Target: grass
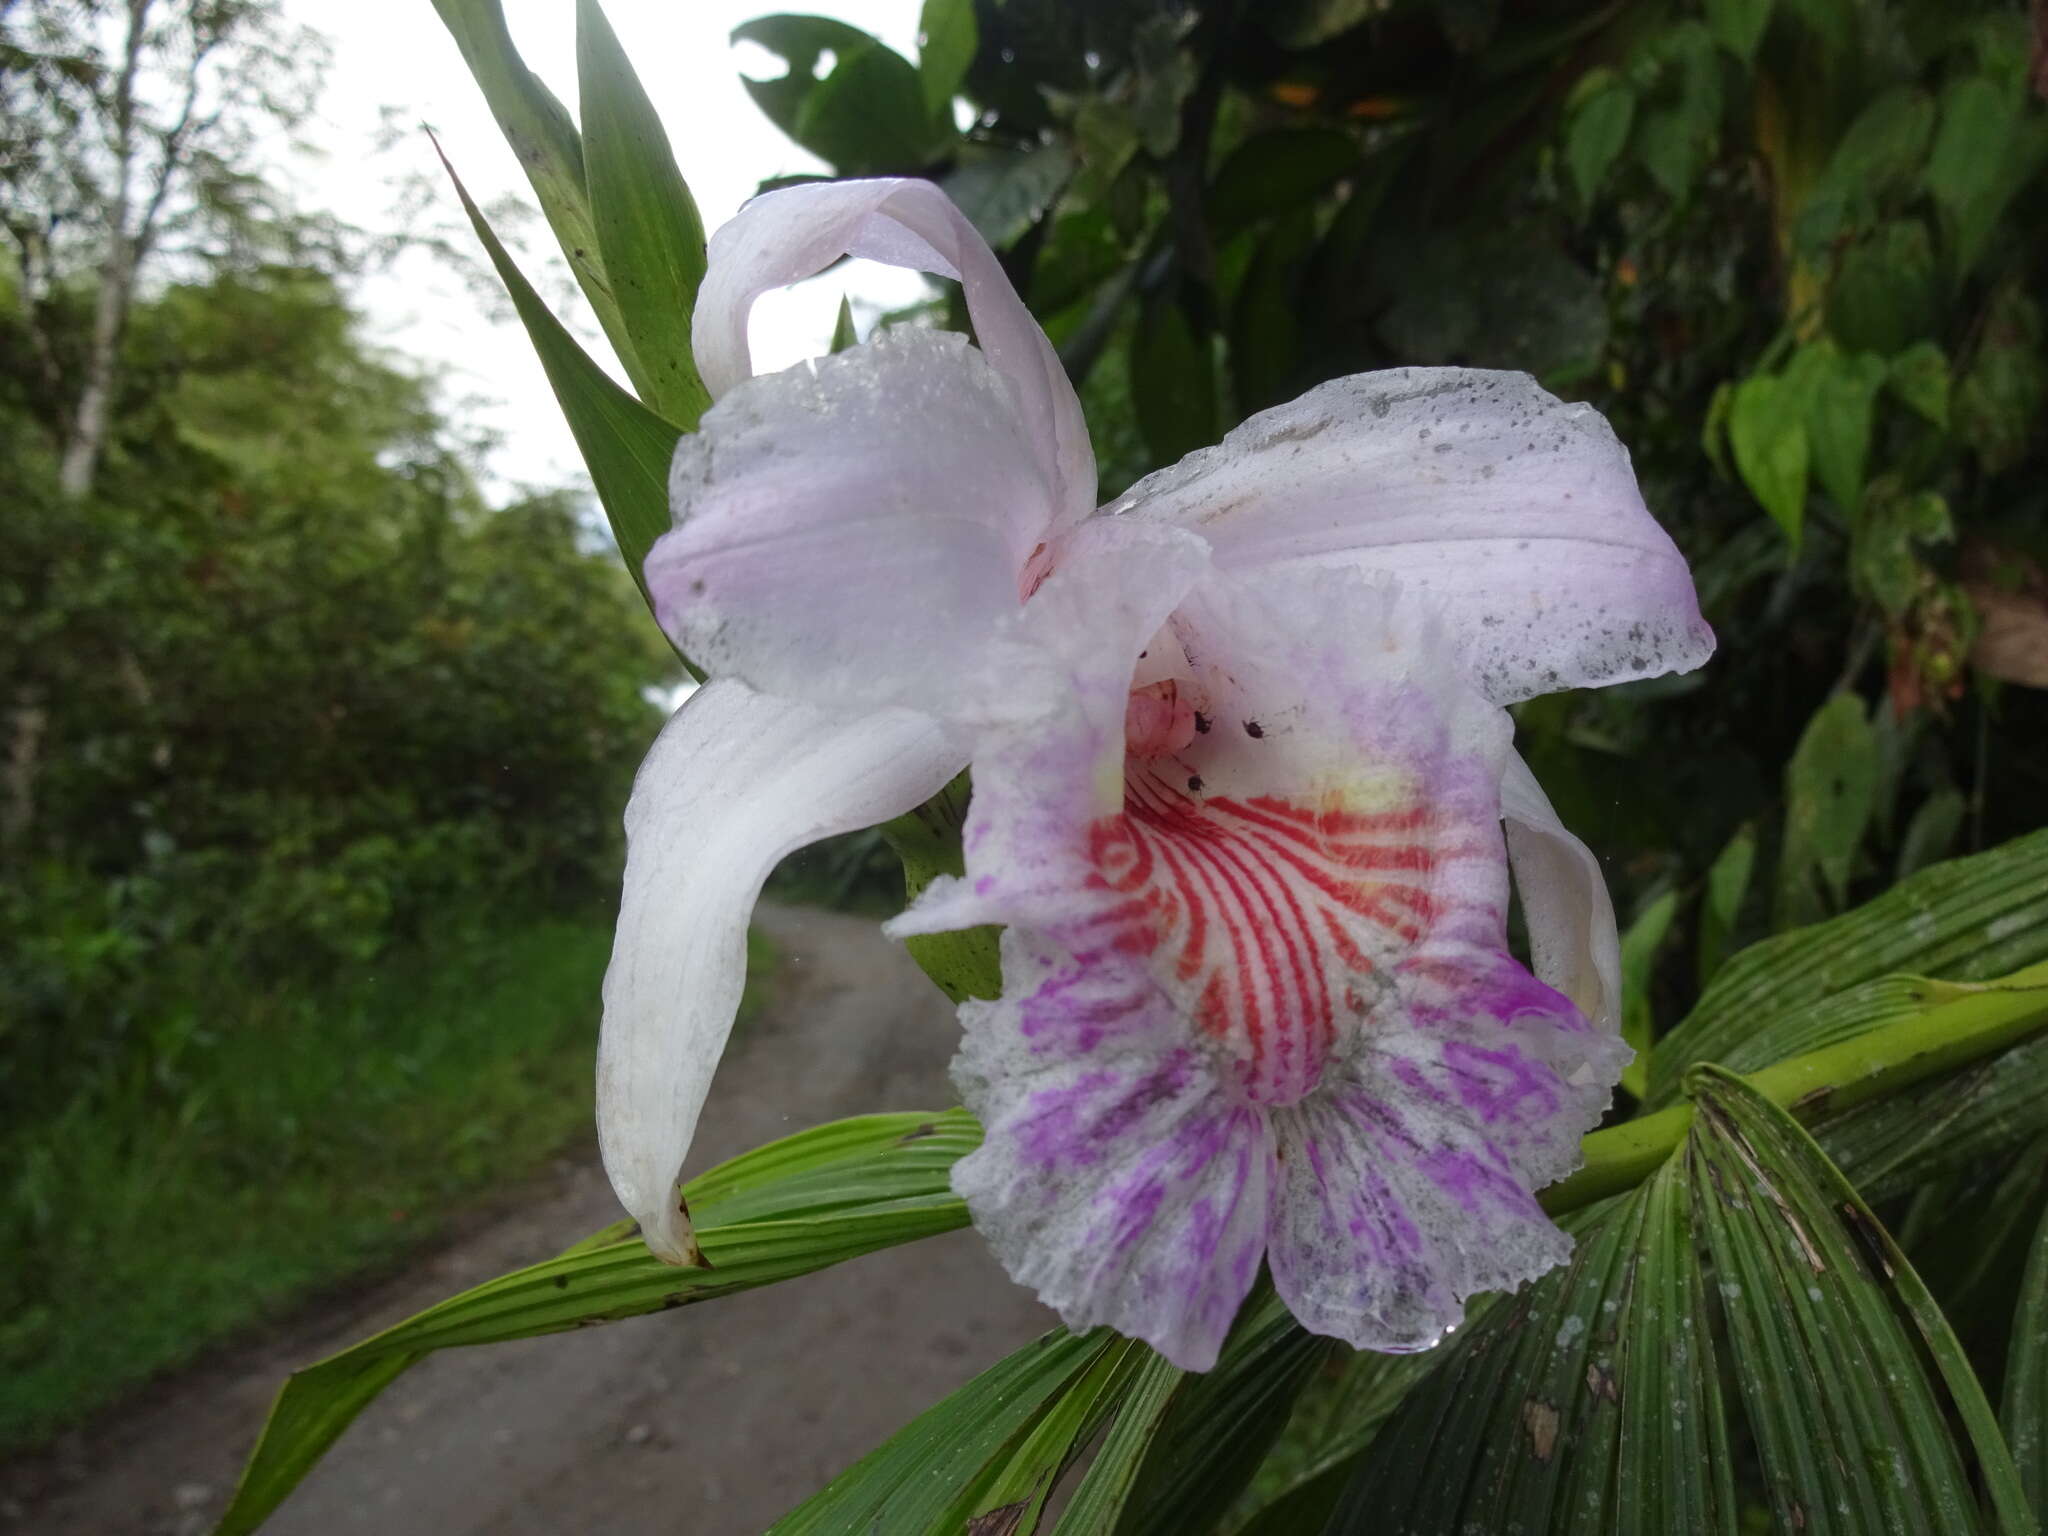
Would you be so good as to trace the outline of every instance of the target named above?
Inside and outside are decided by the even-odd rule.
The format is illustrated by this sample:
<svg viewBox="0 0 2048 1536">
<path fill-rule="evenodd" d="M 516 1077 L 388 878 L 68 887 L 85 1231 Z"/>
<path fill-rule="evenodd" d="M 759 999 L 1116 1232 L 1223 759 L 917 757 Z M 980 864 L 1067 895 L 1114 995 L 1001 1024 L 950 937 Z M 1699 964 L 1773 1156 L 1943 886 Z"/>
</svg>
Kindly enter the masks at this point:
<svg viewBox="0 0 2048 1536">
<path fill-rule="evenodd" d="M 78 1099 L 40 1126 L 17 1128 L 0 1204 L 0 1244 L 9 1249 L 0 1288 L 0 1451 L 31 1448 L 237 1329 L 403 1253 L 435 1232 L 465 1199 L 531 1172 L 589 1129 L 598 990 L 611 940 L 607 921 L 540 918 L 454 933 L 315 996 L 222 986 L 202 1041 L 178 1060 L 175 1094 L 140 1072 Z M 749 996 L 755 1008 L 772 957 L 764 941 L 750 939 Z"/>
</svg>

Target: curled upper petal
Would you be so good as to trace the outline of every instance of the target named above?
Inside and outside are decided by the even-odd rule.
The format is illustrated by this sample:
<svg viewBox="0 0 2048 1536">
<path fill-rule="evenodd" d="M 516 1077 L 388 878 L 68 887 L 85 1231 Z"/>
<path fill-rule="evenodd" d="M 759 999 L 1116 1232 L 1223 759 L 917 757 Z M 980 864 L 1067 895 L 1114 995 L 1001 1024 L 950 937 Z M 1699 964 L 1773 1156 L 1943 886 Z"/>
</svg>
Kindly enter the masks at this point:
<svg viewBox="0 0 2048 1536">
<path fill-rule="evenodd" d="M 752 374 L 747 338 L 747 316 L 759 294 L 813 276 L 848 254 L 959 280 L 980 347 L 1013 391 L 1015 403 L 1047 479 L 1055 486 L 1062 527 L 1088 515 L 1095 492 L 1094 460 L 1080 406 L 1057 355 L 980 234 L 942 191 L 921 179 L 884 179 L 801 185 L 766 193 L 749 203 L 709 241 L 709 262 L 693 318 L 693 342 L 700 374 L 716 398 Z"/>
<path fill-rule="evenodd" d="M 745 933 L 762 884 L 778 860 L 800 846 L 901 814 L 936 792 L 961 765 L 938 725 L 901 708 L 841 716 L 720 679 L 695 692 L 665 727 L 641 767 L 626 814 L 628 856 L 615 942 L 606 980 L 597 1076 L 598 1136 L 606 1172 L 655 1253 L 674 1264 L 696 1262 L 696 1244 L 677 1196 L 677 1178 L 739 1003 L 745 975 Z"/>
<path fill-rule="evenodd" d="M 1387 573 L 1439 604 L 1469 664 L 1498 704 L 1568 687 L 1617 682 L 1698 667 L 1713 650 L 1685 561 L 1642 502 L 1626 452 L 1596 410 L 1556 400 L 1526 375 L 1450 368 L 1409 368 L 1342 378 L 1246 421 L 1222 441 L 1135 485 L 1111 510 L 1194 529 L 1211 542 L 1219 564 L 1235 568 L 1306 563 Z"/>
<path fill-rule="evenodd" d="M 1529 937 L 1533 970 L 1539 978 L 1565 995 L 1598 1026 L 1612 1033 L 1619 1030 L 1621 999 L 1619 942 L 1613 905 L 1597 860 L 1587 846 L 1563 825 L 1535 777 L 1518 754 L 1509 753 L 1499 790 L 1507 845 Z"/>
<path fill-rule="evenodd" d="M 1053 520 L 1056 490 L 1044 477 L 1006 386 L 980 352 L 956 334 L 905 329 L 807 365 L 743 382 L 726 393 L 678 445 L 670 476 L 675 527 L 657 541 L 644 567 L 657 616 L 685 653 L 716 676 L 734 676 L 762 690 L 841 708 L 903 701 L 930 709 L 956 688 L 1005 617 L 1020 610 L 1020 574 Z"/>
</svg>

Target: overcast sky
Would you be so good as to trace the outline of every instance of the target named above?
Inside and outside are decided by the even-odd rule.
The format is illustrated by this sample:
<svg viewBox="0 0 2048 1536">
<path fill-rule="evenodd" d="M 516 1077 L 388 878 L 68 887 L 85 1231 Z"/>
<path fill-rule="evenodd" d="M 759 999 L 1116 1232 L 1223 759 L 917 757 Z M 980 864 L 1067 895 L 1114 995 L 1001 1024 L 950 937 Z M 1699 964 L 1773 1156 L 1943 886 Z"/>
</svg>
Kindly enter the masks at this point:
<svg viewBox="0 0 2048 1536">
<path fill-rule="evenodd" d="M 531 204 L 531 192 L 430 0 L 285 0 L 292 17 L 330 38 L 334 64 L 317 119 L 305 130 L 322 154 L 293 168 L 299 198 L 369 229 L 388 227 L 392 178 L 408 172 L 439 171 L 424 133 L 409 133 L 394 150 L 376 154 L 383 108 L 397 109 L 402 122 L 431 124 L 469 189 L 482 205 L 513 192 Z M 918 0 L 613 0 L 605 8 L 661 115 L 708 230 L 728 220 L 764 177 L 823 168 L 767 122 L 738 82 L 742 70 L 758 78 L 780 74 L 780 61 L 756 47 L 731 48 L 727 37 L 738 23 L 776 9 L 825 12 L 863 27 L 914 61 Z M 492 465 L 501 481 L 559 484 L 581 476 L 580 462 L 535 358 L 515 321 L 488 317 L 469 290 L 434 262 L 414 258 L 360 287 L 373 339 L 404 355 L 448 370 L 448 399 L 477 398 L 463 413 L 498 429 L 506 438 Z M 878 306 L 906 303 L 920 291 L 914 278 L 860 265 L 764 299 L 756 306 L 751 336 L 757 368 L 776 368 L 826 350 L 842 291 Z M 576 111 L 574 0 L 503 0 L 521 53 L 571 111 Z M 617 374 L 586 311 L 568 318 Z M 536 250 L 549 238 L 537 217 L 527 230 Z"/>
</svg>

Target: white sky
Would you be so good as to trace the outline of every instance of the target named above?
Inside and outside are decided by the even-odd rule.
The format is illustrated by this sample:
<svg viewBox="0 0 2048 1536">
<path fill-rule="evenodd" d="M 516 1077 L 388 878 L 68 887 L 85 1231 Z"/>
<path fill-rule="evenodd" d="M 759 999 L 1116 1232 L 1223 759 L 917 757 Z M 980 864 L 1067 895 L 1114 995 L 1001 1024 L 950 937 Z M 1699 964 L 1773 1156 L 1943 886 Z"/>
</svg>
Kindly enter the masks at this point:
<svg viewBox="0 0 2048 1536">
<path fill-rule="evenodd" d="M 285 0 L 290 17 L 327 35 L 334 49 L 333 67 L 317 118 L 304 131 L 323 154 L 291 169 L 300 202 L 372 229 L 388 227 L 392 177 L 422 171 L 441 176 L 425 133 L 410 134 L 392 154 L 376 155 L 383 107 L 432 126 L 472 195 L 485 207 L 510 192 L 532 206 L 531 191 L 429 0 Z M 781 73 L 781 61 L 751 44 L 735 51 L 727 38 L 739 22 L 777 10 L 816 11 L 850 21 L 914 60 L 918 0 L 608 0 L 605 9 L 661 115 L 708 231 L 725 222 L 766 176 L 825 169 L 765 119 L 739 83 L 741 71 L 762 79 Z M 439 263 L 420 255 L 364 282 L 356 292 L 374 340 L 424 365 L 446 369 L 448 403 L 479 397 L 461 408 L 505 438 L 492 463 L 494 481 L 554 485 L 584 480 L 575 447 L 522 330 L 508 314 L 494 321 L 471 292 Z M 860 263 L 763 299 L 755 307 L 750 336 L 757 369 L 778 368 L 825 351 L 843 292 L 875 309 L 909 303 L 924 290 L 915 277 Z M 503 0 L 507 17 L 524 58 L 571 111 L 576 112 L 574 0 Z M 578 295 L 577 310 L 563 316 L 617 376 L 616 365 Z M 524 231 L 530 253 L 553 247 L 537 215 Z"/>
</svg>

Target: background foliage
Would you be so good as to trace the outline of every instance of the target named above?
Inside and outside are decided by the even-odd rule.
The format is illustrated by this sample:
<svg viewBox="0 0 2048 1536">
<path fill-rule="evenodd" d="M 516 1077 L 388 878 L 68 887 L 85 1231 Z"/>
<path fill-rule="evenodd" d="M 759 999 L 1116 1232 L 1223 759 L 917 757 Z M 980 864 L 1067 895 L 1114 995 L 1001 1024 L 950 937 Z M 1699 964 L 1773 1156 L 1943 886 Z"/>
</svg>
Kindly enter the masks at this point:
<svg viewBox="0 0 2048 1536">
<path fill-rule="evenodd" d="M 589 1042 L 629 775 L 661 718 L 641 690 L 674 676 L 673 654 L 638 620 L 633 586 L 571 493 L 523 492 L 494 505 L 478 486 L 476 446 L 439 414 L 431 381 L 362 340 L 345 288 L 366 238 L 291 209 L 251 171 L 255 142 L 289 130 L 311 106 L 318 53 L 266 4 L 19 4 L 0 8 L 0 206 L 11 241 L 0 271 L 0 1135 L 0 1372 L 10 1380 L 0 1444 L 39 1435 L 276 1299 L 353 1268 L 431 1225 L 449 1194 L 546 1152 L 587 1122 Z"/>
</svg>

